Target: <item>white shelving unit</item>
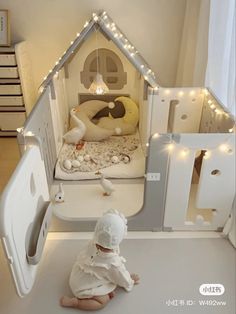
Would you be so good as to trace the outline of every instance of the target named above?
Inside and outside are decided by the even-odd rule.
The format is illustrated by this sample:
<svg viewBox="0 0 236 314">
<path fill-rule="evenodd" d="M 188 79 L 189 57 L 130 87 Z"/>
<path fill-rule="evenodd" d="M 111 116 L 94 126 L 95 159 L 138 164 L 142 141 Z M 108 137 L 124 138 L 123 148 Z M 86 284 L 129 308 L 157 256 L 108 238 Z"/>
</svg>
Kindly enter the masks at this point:
<svg viewBox="0 0 236 314">
<path fill-rule="evenodd" d="M 21 81 L 19 77 L 19 73 L 17 63 L 15 52 L 15 47 L 14 46 L 10 47 L 1 47 L 0 50 L 0 136 L 15 135 L 16 133 L 16 129 L 24 124 L 26 116 L 23 94 L 22 95 Z"/>
<path fill-rule="evenodd" d="M 11 47 L 0 47 L 0 136 L 11 136 L 16 135 L 16 129 L 23 126 L 27 115 L 29 114 L 36 100 L 35 89 L 33 85 L 32 74 L 29 55 L 28 54 L 28 50 L 26 42 L 21 42 Z"/>
</svg>

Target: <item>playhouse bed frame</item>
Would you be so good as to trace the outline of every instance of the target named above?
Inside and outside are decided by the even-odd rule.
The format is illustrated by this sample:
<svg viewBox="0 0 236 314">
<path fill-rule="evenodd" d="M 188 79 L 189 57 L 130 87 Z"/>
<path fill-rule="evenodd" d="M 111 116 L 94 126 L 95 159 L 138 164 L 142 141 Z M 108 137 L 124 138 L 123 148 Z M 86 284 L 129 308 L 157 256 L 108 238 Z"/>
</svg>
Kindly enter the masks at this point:
<svg viewBox="0 0 236 314">
<path fill-rule="evenodd" d="M 151 230 L 155 231 L 168 230 L 222 230 L 225 223 L 231 211 L 235 195 L 235 123 L 233 118 L 224 108 L 209 90 L 202 88 L 161 88 L 156 82 L 152 72 L 149 70 L 143 74 L 143 96 L 139 108 L 141 118 L 139 128 L 143 150 L 146 154 L 146 165 L 143 207 L 134 215 L 129 218 L 129 230 Z M 68 50 L 45 79 L 42 85 L 42 92 L 23 128 L 18 130 L 18 139 L 21 152 L 24 153 L 27 147 L 31 145 L 37 145 L 40 149 L 42 158 L 44 161 L 49 189 L 53 183 L 55 166 L 60 149 L 63 143 L 63 135 L 68 127 L 68 107 L 66 99 L 66 82 L 65 67 L 67 58 L 88 34 L 94 24 L 99 22 L 102 31 L 113 40 L 132 63 L 142 72 L 145 62 L 140 56 L 134 58 L 131 52 L 118 41 L 118 29 L 112 30 L 113 21 L 103 12 L 100 16 L 94 15 L 92 20 L 86 24 L 84 29 Z M 95 219 L 69 222 L 54 217 L 55 225 L 51 227 L 51 231 L 88 231 L 94 229 Z M 198 183 L 193 184 L 193 174 L 196 164 L 196 159 L 198 155 L 202 156 L 198 170 L 197 179 Z M 189 214 L 188 207 L 194 206 L 194 214 Z M 147 82 L 149 87 L 145 88 Z"/>
</svg>

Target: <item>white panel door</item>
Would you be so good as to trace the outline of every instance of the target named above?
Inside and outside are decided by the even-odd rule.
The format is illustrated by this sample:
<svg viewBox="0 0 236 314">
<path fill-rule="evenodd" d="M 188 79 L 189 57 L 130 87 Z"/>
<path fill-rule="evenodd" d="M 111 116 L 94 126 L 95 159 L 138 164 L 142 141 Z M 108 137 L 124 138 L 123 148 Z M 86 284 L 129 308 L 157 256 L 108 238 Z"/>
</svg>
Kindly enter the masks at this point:
<svg viewBox="0 0 236 314">
<path fill-rule="evenodd" d="M 39 148 L 36 146 L 31 146 L 24 154 L 10 180 L 3 193 L 0 203 L 0 233 L 3 245 L 10 267 L 15 285 L 19 296 L 23 297 L 31 291 L 35 280 L 38 265 L 46 237 L 51 214 L 48 186 L 47 182 L 45 169 Z"/>
</svg>

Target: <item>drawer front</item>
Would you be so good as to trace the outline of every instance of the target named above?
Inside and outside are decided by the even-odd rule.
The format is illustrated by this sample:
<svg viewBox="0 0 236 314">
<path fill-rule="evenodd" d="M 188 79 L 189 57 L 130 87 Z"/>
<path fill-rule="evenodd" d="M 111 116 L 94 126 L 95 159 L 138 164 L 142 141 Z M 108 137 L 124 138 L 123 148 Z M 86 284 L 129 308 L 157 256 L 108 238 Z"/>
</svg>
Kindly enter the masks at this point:
<svg viewBox="0 0 236 314">
<path fill-rule="evenodd" d="M 16 64 L 16 59 L 14 54 L 0 54 L 0 66 L 15 66 Z"/>
<path fill-rule="evenodd" d="M 24 123 L 26 118 L 25 113 L 20 113 L 0 112 L 0 130 L 4 131 L 8 131 L 15 130 L 20 127 L 22 127 Z"/>
<path fill-rule="evenodd" d="M 23 101 L 23 97 L 21 96 L 0 96 L 0 106 L 22 106 L 24 105 Z"/>
<path fill-rule="evenodd" d="M 20 85 L 12 85 L 8 84 L 10 85 L 0 85 L 0 95 L 20 95 L 22 94 L 21 87 Z"/>
<path fill-rule="evenodd" d="M 17 67 L 0 67 L 0 78 L 18 78 L 18 72 Z"/>
</svg>

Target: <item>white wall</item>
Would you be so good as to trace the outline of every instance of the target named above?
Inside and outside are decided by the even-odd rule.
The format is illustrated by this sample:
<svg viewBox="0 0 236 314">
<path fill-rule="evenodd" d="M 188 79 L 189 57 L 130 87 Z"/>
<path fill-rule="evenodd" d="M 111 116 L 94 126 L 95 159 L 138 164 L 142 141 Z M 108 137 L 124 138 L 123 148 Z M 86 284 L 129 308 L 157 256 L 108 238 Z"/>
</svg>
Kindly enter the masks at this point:
<svg viewBox="0 0 236 314">
<path fill-rule="evenodd" d="M 12 41 L 16 42 L 24 39 L 28 41 L 34 72 L 35 85 L 38 86 L 49 70 L 75 37 L 76 33 L 83 27 L 85 20 L 91 17 L 92 12 L 100 10 L 106 10 L 116 23 L 140 52 L 148 62 L 155 72 L 162 86 L 174 86 L 175 84 L 178 60 L 185 10 L 186 0 L 118 0 L 114 1 L 108 0 L 72 0 L 68 1 L 64 0 L 23 0 L 19 1 L 13 0 L 1 0 L 1 8 L 10 10 L 11 15 Z"/>
</svg>

